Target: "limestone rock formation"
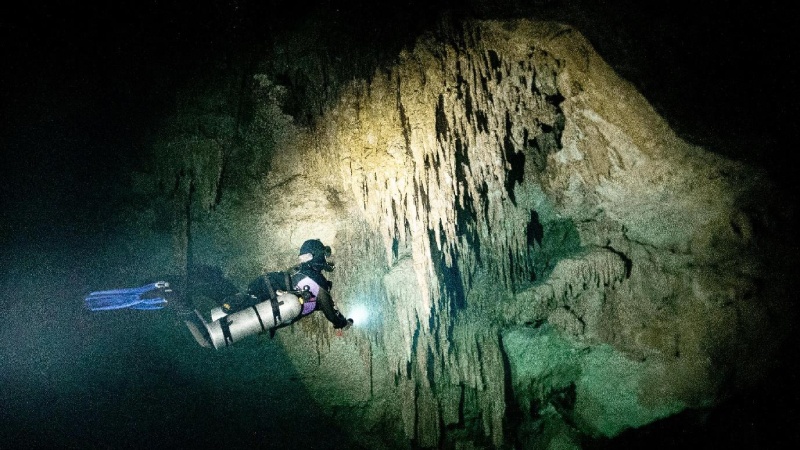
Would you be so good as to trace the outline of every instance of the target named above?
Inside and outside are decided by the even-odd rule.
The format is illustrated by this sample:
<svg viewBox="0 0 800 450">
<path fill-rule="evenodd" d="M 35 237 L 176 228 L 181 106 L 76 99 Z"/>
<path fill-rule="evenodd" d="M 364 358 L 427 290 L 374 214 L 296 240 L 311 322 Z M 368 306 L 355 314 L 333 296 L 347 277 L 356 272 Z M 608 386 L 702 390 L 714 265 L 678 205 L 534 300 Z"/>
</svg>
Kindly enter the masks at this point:
<svg viewBox="0 0 800 450">
<path fill-rule="evenodd" d="M 346 314 L 364 306 L 370 315 L 343 337 L 336 336 L 321 316 L 304 321 L 278 334 L 309 391 L 366 446 L 403 448 L 413 442 L 418 447 L 497 448 L 516 442 L 520 448 L 579 447 L 581 437 L 611 437 L 691 408 L 709 407 L 765 376 L 793 320 L 786 312 L 772 227 L 776 218 L 769 180 L 756 170 L 683 142 L 630 84 L 616 75 L 577 31 L 558 22 L 516 21 L 447 21 L 398 55 L 396 64 L 365 79 L 342 80 L 338 94 L 309 126 L 284 113 L 285 93 L 270 72 L 256 75 L 254 118 L 237 152 L 225 153 L 225 130 L 207 131 L 202 141 L 184 137 L 160 153 L 162 178 L 192 171 L 202 208 L 189 213 L 192 240 L 185 245 L 195 261 L 214 260 L 239 280 L 291 262 L 301 241 L 318 237 L 333 247 L 339 264 L 332 276 L 337 304 Z M 223 160 L 251 179 L 252 183 L 220 185 Z"/>
</svg>

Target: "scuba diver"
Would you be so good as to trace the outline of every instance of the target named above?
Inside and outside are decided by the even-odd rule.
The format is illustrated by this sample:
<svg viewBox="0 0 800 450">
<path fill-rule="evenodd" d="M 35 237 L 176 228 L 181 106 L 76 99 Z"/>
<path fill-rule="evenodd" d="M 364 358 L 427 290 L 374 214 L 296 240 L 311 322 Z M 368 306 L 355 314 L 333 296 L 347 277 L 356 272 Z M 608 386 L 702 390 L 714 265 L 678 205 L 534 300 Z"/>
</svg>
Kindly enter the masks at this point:
<svg viewBox="0 0 800 450">
<path fill-rule="evenodd" d="M 211 321 L 207 322 L 199 312 L 188 304 L 187 296 L 178 294 L 168 282 L 161 281 L 136 288 L 94 292 L 85 298 L 87 306 L 91 311 L 98 311 L 125 308 L 143 310 L 161 309 L 172 301 L 179 316 L 199 344 L 204 347 L 220 348 L 229 346 L 245 337 L 268 332 L 273 336 L 276 329 L 290 325 L 320 309 L 336 330 L 346 330 L 353 324 L 353 320 L 345 318 L 337 308 L 330 294 L 332 284 L 321 272 L 335 270 L 330 248 L 317 239 L 304 241 L 299 252 L 299 264 L 286 271 L 266 273 L 249 284 L 247 292 L 225 296 L 221 306 L 211 309 Z"/>
</svg>

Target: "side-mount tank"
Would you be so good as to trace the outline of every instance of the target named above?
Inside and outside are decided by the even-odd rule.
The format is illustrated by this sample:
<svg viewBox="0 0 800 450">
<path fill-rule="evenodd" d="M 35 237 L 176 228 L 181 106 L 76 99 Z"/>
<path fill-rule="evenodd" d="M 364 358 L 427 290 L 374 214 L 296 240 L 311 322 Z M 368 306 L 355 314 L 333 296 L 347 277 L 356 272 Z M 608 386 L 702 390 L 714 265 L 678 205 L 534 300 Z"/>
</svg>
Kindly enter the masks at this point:
<svg viewBox="0 0 800 450">
<path fill-rule="evenodd" d="M 228 346 L 248 336 L 264 333 L 281 326 L 288 325 L 300 316 L 303 302 L 302 298 L 290 292 L 278 291 L 275 300 L 270 299 L 239 311 L 219 317 L 218 311 L 213 314 L 213 322 L 205 323 L 211 342 L 215 349 Z"/>
</svg>

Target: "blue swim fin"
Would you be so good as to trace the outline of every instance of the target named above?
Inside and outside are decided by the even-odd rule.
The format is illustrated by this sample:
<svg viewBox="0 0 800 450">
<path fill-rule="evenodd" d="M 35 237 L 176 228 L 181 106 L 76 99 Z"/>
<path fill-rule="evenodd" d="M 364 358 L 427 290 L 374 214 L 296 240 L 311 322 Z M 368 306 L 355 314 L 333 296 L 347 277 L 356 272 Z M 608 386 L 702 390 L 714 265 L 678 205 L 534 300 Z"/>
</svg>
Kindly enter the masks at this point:
<svg viewBox="0 0 800 450">
<path fill-rule="evenodd" d="M 163 308 L 168 302 L 164 295 L 172 292 L 167 282 L 163 281 L 149 284 L 135 288 L 126 288 L 92 292 L 85 299 L 86 306 L 92 311 L 98 311 L 122 309 L 155 310 Z"/>
</svg>

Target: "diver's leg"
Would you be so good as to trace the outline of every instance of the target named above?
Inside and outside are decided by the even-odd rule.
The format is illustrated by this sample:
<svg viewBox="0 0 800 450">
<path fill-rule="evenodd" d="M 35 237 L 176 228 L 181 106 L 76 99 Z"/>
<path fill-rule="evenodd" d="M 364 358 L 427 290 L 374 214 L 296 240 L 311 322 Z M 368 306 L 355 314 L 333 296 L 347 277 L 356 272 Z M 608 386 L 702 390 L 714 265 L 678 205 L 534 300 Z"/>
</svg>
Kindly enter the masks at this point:
<svg viewBox="0 0 800 450">
<path fill-rule="evenodd" d="M 209 348 L 212 346 L 209 333 L 204 320 L 200 314 L 195 309 L 193 317 L 186 317 L 185 324 L 196 341 L 201 347 Z"/>
<path fill-rule="evenodd" d="M 204 321 L 202 317 L 193 307 L 186 295 L 181 291 L 174 289 L 170 293 L 168 300 L 172 305 L 179 322 L 181 322 L 186 326 L 197 343 L 203 347 L 211 347 L 211 341 Z"/>
</svg>

